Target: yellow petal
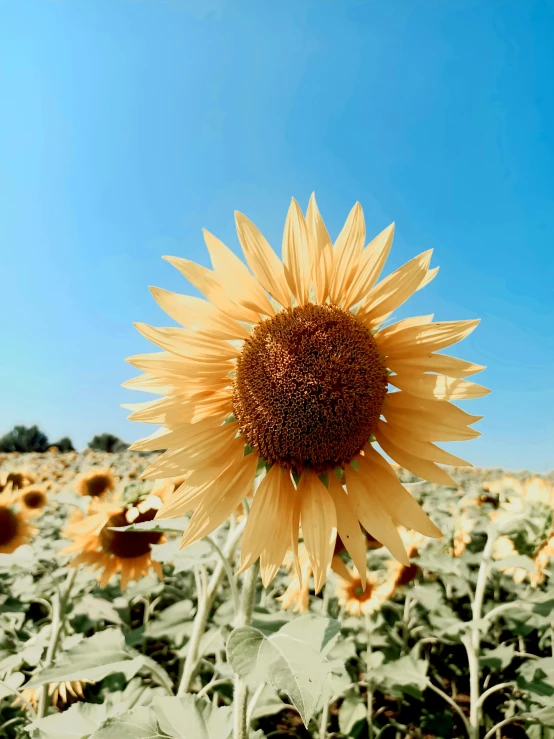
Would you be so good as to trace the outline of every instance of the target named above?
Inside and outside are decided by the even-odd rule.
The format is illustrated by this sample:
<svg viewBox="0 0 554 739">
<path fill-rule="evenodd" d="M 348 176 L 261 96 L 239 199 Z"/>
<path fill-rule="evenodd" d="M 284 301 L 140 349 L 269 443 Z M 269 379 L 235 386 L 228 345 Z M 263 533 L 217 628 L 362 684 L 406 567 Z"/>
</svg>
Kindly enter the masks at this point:
<svg viewBox="0 0 554 739">
<path fill-rule="evenodd" d="M 435 278 L 439 271 L 441 267 L 434 267 L 436 268 L 429 269 L 420 284 L 417 290 L 421 290 L 431 282 Z"/>
<path fill-rule="evenodd" d="M 394 234 L 394 223 L 392 223 L 368 244 L 363 251 L 360 260 L 359 267 L 350 287 L 346 298 L 343 303 L 343 307 L 348 308 L 365 298 L 379 277 L 387 259 L 392 245 Z"/>
<path fill-rule="evenodd" d="M 258 313 L 273 316 L 275 312 L 262 287 L 240 259 L 221 241 L 205 229 L 203 231 L 205 242 L 209 252 L 214 271 L 230 299 L 234 302 Z"/>
<path fill-rule="evenodd" d="M 364 244 L 366 231 L 363 211 L 358 201 L 352 209 L 335 243 L 333 263 L 333 277 L 329 295 L 331 303 L 339 304 L 346 294 L 357 271 Z"/>
<path fill-rule="evenodd" d="M 396 409 L 409 409 L 417 412 L 422 411 L 433 416 L 439 420 L 448 421 L 449 423 L 458 424 L 470 425 L 482 419 L 484 417 L 470 414 L 449 402 L 432 399 L 425 399 L 417 397 L 405 392 L 389 392 L 385 399 L 384 405 Z"/>
<path fill-rule="evenodd" d="M 408 434 L 425 441 L 460 441 L 473 439 L 481 436 L 480 432 L 459 423 L 454 423 L 436 416 L 432 416 L 422 411 L 415 411 L 408 409 L 395 409 L 384 404 L 382 413 L 388 423 L 393 427 L 399 427 L 406 430 Z"/>
<path fill-rule="evenodd" d="M 490 393 L 490 390 L 481 385 L 462 379 L 451 378 L 444 375 L 423 374 L 406 371 L 403 374 L 389 376 L 389 381 L 392 385 L 417 397 L 421 397 L 425 399 L 450 400 L 461 400 L 482 397 Z"/>
<path fill-rule="evenodd" d="M 379 283 L 364 299 L 356 315 L 367 325 L 373 327 L 380 323 L 415 293 L 427 271 L 433 250 L 428 250 L 408 262 Z"/>
<path fill-rule="evenodd" d="M 409 454 L 392 443 L 376 428 L 374 434 L 381 448 L 396 462 L 401 466 L 416 475 L 431 482 L 457 488 L 457 484 L 444 470 L 434 463 Z"/>
<path fill-rule="evenodd" d="M 385 437 L 398 447 L 417 457 L 444 464 L 462 466 L 474 466 L 468 462 L 445 451 L 428 441 L 420 441 L 408 436 L 406 432 L 395 429 L 383 421 L 379 421 L 377 427 Z"/>
<path fill-rule="evenodd" d="M 384 545 L 396 559 L 403 564 L 408 565 L 409 560 L 401 538 L 389 514 L 384 507 L 380 499 L 374 492 L 363 474 L 350 467 L 346 470 L 346 485 L 348 493 L 351 497 L 356 508 L 359 520 L 368 533 Z"/>
<path fill-rule="evenodd" d="M 430 324 L 435 314 L 426 314 L 428 315 L 417 316 L 403 319 L 387 327 L 387 336 L 390 341 L 394 335 L 406 328 L 413 327 L 419 327 Z M 375 335 L 378 340 L 384 330 Z"/>
<path fill-rule="evenodd" d="M 316 299 L 319 303 L 324 303 L 328 295 L 332 277 L 333 261 L 333 250 L 332 243 L 323 220 L 320 214 L 315 198 L 315 193 L 311 194 L 306 216 L 306 222 L 309 234 L 309 246 L 311 254 L 312 272 L 312 279 L 315 291 Z"/>
<path fill-rule="evenodd" d="M 244 458 L 234 468 L 234 475 L 222 485 L 218 478 L 205 492 L 189 523 L 181 541 L 180 548 L 184 548 L 212 532 L 226 520 L 244 498 L 251 494 L 258 458 L 257 454 L 251 454 Z"/>
<path fill-rule="evenodd" d="M 367 549 L 364 535 L 361 529 L 352 501 L 346 493 L 334 473 L 329 473 L 329 491 L 336 509 L 337 521 L 337 531 L 361 578 L 363 587 L 365 590 L 367 565 L 366 554 Z"/>
<path fill-rule="evenodd" d="M 486 367 L 457 358 L 435 353 L 427 353 L 429 354 L 409 358 L 397 359 L 389 359 L 387 365 L 390 369 L 399 374 L 407 371 L 420 372 L 437 372 L 455 378 L 463 378 L 483 371 Z"/>
<path fill-rule="evenodd" d="M 316 593 L 320 591 L 325 581 L 326 575 L 332 559 L 336 537 L 336 513 L 332 497 L 325 486 L 313 472 L 309 476 L 303 474 L 298 487 L 298 492 L 300 497 L 301 523 L 305 546 L 309 554 L 313 572 Z"/>
<path fill-rule="evenodd" d="M 402 485 L 391 467 L 371 445 L 367 445 L 364 449 L 364 457 L 360 456 L 356 457 L 361 475 L 365 473 L 372 484 L 372 489 L 379 497 L 383 506 L 397 523 L 409 529 L 413 529 L 428 537 L 440 538 L 442 534 L 417 502 Z"/>
<path fill-rule="evenodd" d="M 189 260 L 175 257 L 166 256 L 162 257 L 171 264 L 212 303 L 222 312 L 238 320 L 250 322 L 259 322 L 259 315 L 255 312 L 233 302 L 226 293 L 221 282 L 214 272 Z"/>
<path fill-rule="evenodd" d="M 299 305 L 305 305 L 308 301 L 311 284 L 311 274 L 309 254 L 308 233 L 302 212 L 295 199 L 293 197 L 286 219 L 283 236 L 282 248 L 285 276 L 290 290 L 296 298 Z"/>
<path fill-rule="evenodd" d="M 172 318 L 183 326 L 215 339 L 228 340 L 248 338 L 250 334 L 240 323 L 218 309 L 210 302 L 196 297 L 174 293 L 163 289 L 151 286 L 150 290 L 158 305 Z"/>
<path fill-rule="evenodd" d="M 254 496 L 253 502 L 248 515 L 247 522 L 242 539 L 241 548 L 241 565 L 238 574 L 251 566 L 259 557 L 268 536 L 271 536 L 271 529 L 278 515 L 280 502 L 281 504 L 280 485 L 282 471 L 278 464 L 273 466 L 261 481 Z"/>
<path fill-rule="evenodd" d="M 124 361 L 137 368 L 157 377 L 172 381 L 186 377 L 193 381 L 209 380 L 214 378 L 220 379 L 226 376 L 235 369 L 235 360 L 229 360 L 220 364 L 208 363 L 201 363 L 167 352 L 155 352 L 131 356 Z"/>
<path fill-rule="evenodd" d="M 350 570 L 339 556 L 335 555 L 332 560 L 331 569 L 343 579 L 351 582 L 355 582 L 356 578 L 353 572 Z M 367 570 L 362 579 L 362 575 L 360 575 L 360 579 L 362 582 L 362 587 L 365 591 L 366 585 Z"/>
<path fill-rule="evenodd" d="M 238 237 L 242 247 L 246 261 L 265 291 L 284 307 L 291 306 L 290 293 L 285 276 L 283 265 L 274 251 L 258 229 L 247 217 L 235 210 L 235 218 Z"/>
<path fill-rule="evenodd" d="M 458 342 L 469 335 L 481 321 L 473 320 L 446 322 L 438 322 L 422 326 L 412 326 L 399 330 L 393 330 L 394 326 L 388 327 L 377 333 L 374 337 L 381 352 L 390 358 L 394 359 L 414 357 L 436 351 Z"/>
<path fill-rule="evenodd" d="M 170 395 L 175 389 L 175 385 L 163 385 L 160 378 L 144 373 L 121 384 L 121 386 L 134 391 L 141 391 L 161 395 Z"/>
<path fill-rule="evenodd" d="M 241 352 L 226 341 L 219 341 L 182 328 L 155 328 L 143 323 L 134 323 L 134 325 L 143 336 L 160 347 L 178 355 L 197 362 L 211 362 L 223 364 L 231 359 L 239 357 Z"/>
</svg>

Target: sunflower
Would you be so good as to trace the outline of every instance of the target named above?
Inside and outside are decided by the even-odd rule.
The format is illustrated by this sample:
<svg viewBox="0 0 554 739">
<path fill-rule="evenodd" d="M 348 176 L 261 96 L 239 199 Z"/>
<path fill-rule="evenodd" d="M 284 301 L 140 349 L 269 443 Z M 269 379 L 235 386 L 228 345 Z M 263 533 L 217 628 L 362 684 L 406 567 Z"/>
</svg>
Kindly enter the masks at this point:
<svg viewBox="0 0 554 739">
<path fill-rule="evenodd" d="M 188 474 L 187 481 L 160 511 L 159 517 L 175 517 L 194 510 L 181 544 L 185 547 L 208 534 L 225 521 L 252 489 L 256 473 L 267 471 L 257 489 L 243 537 L 241 571 L 260 559 L 263 585 L 269 585 L 289 548 L 296 552 L 300 526 L 313 570 L 317 592 L 321 589 L 333 554 L 337 529 L 359 571 L 365 576 L 365 544 L 360 524 L 401 562 L 409 562 L 396 527 L 399 523 L 434 538 L 442 535 L 399 481 L 392 467 L 373 446 L 373 440 L 400 466 L 434 483 L 456 485 L 438 464 L 469 465 L 432 442 L 472 439 L 480 434 L 469 426 L 481 418 L 464 412 L 450 401 L 479 397 L 490 391 L 465 379 L 485 368 L 438 352 L 471 334 L 479 320 L 433 323 L 430 315 L 383 324 L 407 299 L 433 279 L 439 268 L 430 269 L 431 250 L 420 255 L 377 283 L 392 244 L 394 225 L 389 226 L 365 247 L 365 225 L 361 206 L 356 203 L 333 246 L 312 194 L 305 217 L 293 199 L 285 222 L 282 262 L 252 221 L 236 212 L 237 232 L 248 267 L 216 237 L 204 231 L 213 271 L 182 258 L 166 257 L 208 300 L 150 288 L 159 306 L 183 327 L 155 328 L 139 322 L 136 329 L 164 351 L 131 357 L 127 361 L 144 373 L 124 386 L 164 396 L 159 399 L 129 406 L 132 420 L 163 425 L 154 434 L 130 446 L 135 451 L 164 451 L 142 474 L 148 480 Z"/>
<path fill-rule="evenodd" d="M 20 489 L 36 482 L 36 475 L 28 470 L 20 470 L 14 471 L 5 474 L 2 481 L 2 487 L 7 487 L 11 482 L 12 489 Z"/>
<path fill-rule="evenodd" d="M 48 692 L 51 704 L 55 707 L 64 706 L 75 701 L 85 700 L 83 689 L 84 684 L 93 684 L 93 681 L 86 679 L 73 681 L 64 681 L 60 683 L 50 683 L 48 687 Z M 16 697 L 12 705 L 15 706 L 24 701 L 32 705 L 35 711 L 38 706 L 40 691 L 35 689 L 30 688 L 21 690 L 21 695 Z"/>
<path fill-rule="evenodd" d="M 391 597 L 394 591 L 391 581 L 380 582 L 376 573 L 367 572 L 364 580 L 354 572 L 348 571 L 346 577 L 339 579 L 336 586 L 336 593 L 339 605 L 345 609 L 346 613 L 352 616 L 370 615 L 381 608 L 382 604 Z"/>
<path fill-rule="evenodd" d="M 411 562 L 407 565 L 391 559 L 387 564 L 388 565 L 389 575 L 386 581 L 390 587 L 392 593 L 411 582 L 416 578 L 420 571 L 418 564 Z M 406 545 L 408 557 L 411 559 L 419 556 L 419 551 L 425 542 L 424 536 L 413 531 L 404 531 L 402 538 Z"/>
<path fill-rule="evenodd" d="M 29 543 L 30 537 L 35 533 L 35 529 L 28 524 L 26 515 L 17 509 L 17 495 L 14 491 L 10 483 L 0 494 L 0 554 L 9 554 L 16 550 L 20 545 Z"/>
<path fill-rule="evenodd" d="M 92 498 L 101 498 L 114 489 L 115 485 L 115 479 L 111 470 L 107 468 L 103 469 L 94 468 L 87 472 L 81 474 L 76 481 L 76 488 L 80 495 L 85 496 L 89 496 Z"/>
<path fill-rule="evenodd" d="M 515 557 L 519 554 L 512 540 L 507 536 L 501 536 L 494 542 L 493 555 L 493 559 L 498 561 L 503 559 Z M 524 568 L 518 567 L 511 565 L 499 565 L 497 569 L 507 575 L 513 577 L 515 584 L 521 584 L 526 578 L 530 573 Z"/>
<path fill-rule="evenodd" d="M 93 502 L 87 516 L 76 516 L 67 526 L 65 535 L 74 541 L 63 552 L 70 554 L 78 553 L 68 566 L 90 565 L 93 569 L 102 571 L 98 579 L 102 588 L 106 587 L 108 583 L 117 572 L 121 572 L 121 590 L 125 589 L 131 580 L 137 580 L 148 573 L 151 566 L 159 578 L 162 578 L 162 564 L 151 559 L 151 545 L 161 543 L 165 537 L 162 533 L 137 531 L 133 532 L 112 531 L 110 527 L 121 527 L 153 520 L 162 503 L 158 496 L 150 496 L 135 506 L 126 508 L 116 503 Z"/>
<path fill-rule="evenodd" d="M 42 512 L 48 501 L 45 486 L 31 485 L 20 490 L 18 498 L 22 509 L 30 516 L 39 516 Z"/>
</svg>

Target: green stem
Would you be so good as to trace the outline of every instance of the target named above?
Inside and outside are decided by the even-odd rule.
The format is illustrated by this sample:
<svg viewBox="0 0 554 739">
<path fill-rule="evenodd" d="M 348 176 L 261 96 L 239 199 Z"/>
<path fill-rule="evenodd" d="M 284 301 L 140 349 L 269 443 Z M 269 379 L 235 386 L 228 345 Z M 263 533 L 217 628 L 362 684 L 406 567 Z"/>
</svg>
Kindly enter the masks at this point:
<svg viewBox="0 0 554 739">
<path fill-rule="evenodd" d="M 235 620 L 235 624 L 236 628 L 250 625 L 254 606 L 254 602 L 259 569 L 259 560 L 247 570 L 244 577 L 239 611 Z M 237 675 L 235 677 L 233 739 L 248 739 L 248 688 L 246 683 Z"/>
<path fill-rule="evenodd" d="M 206 535 L 205 539 L 218 555 L 220 559 L 228 579 L 231 590 L 235 614 L 238 610 L 239 606 L 239 600 L 235 577 L 228 559 L 214 540 L 210 537 Z"/>
<path fill-rule="evenodd" d="M 227 571 L 224 559 L 229 566 L 243 531 L 246 524 L 246 519 L 229 534 L 223 555 L 215 567 L 208 585 L 204 592 L 198 592 L 198 600 L 197 611 L 182 673 L 178 688 L 177 695 L 180 696 L 190 691 L 191 684 L 199 662 L 198 651 L 201 639 L 206 630 L 209 616 L 217 591 Z"/>
<path fill-rule="evenodd" d="M 479 658 L 481 643 L 480 625 L 490 565 L 497 533 L 494 526 L 490 526 L 478 573 L 474 597 L 472 605 L 472 622 L 470 634 L 462 638 L 468 657 L 470 684 L 470 715 L 471 735 L 472 739 L 478 739 L 481 719 L 480 680 L 480 673 Z"/>
<path fill-rule="evenodd" d="M 459 715 L 462 720 L 467 732 L 470 737 L 472 736 L 472 728 L 466 717 L 461 709 L 455 701 L 447 694 L 428 680 L 427 682 L 427 686 L 446 701 L 451 707 Z"/>
<path fill-rule="evenodd" d="M 72 568 L 68 574 L 65 582 L 65 586 L 62 592 L 57 592 L 53 598 L 52 611 L 51 633 L 44 664 L 45 668 L 50 666 L 54 661 L 59 645 L 65 624 L 65 617 L 70 594 L 78 572 L 77 568 Z M 42 718 L 46 716 L 49 702 L 49 692 L 48 694 L 49 682 L 42 686 L 40 694 L 37 712 L 37 717 Z"/>
<path fill-rule="evenodd" d="M 329 721 L 330 701 L 329 688 L 326 683 L 323 689 L 323 709 L 320 724 L 319 739 L 327 739 L 327 729 Z"/>
<path fill-rule="evenodd" d="M 20 691 L 12 687 L 4 681 L 0 679 L 0 686 L 17 696 L 19 701 L 26 706 L 33 716 L 36 716 L 36 712 L 32 704 L 24 698 Z"/>
<path fill-rule="evenodd" d="M 371 625 L 370 616 L 366 614 L 365 617 L 365 622 L 367 639 L 366 660 L 366 671 L 367 693 L 367 713 L 368 739 L 374 739 L 373 711 L 374 693 L 374 689 L 373 682 L 370 676 L 371 670 L 370 658 L 372 653 L 371 638 Z"/>
</svg>

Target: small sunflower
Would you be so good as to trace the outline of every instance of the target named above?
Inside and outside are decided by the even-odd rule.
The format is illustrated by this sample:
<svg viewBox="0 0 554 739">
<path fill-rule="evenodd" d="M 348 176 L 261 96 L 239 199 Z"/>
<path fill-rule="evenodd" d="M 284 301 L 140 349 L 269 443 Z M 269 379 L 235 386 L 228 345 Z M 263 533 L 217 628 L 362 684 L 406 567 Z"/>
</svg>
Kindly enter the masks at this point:
<svg viewBox="0 0 554 739">
<path fill-rule="evenodd" d="M 348 576 L 337 581 L 336 592 L 339 605 L 345 609 L 346 613 L 352 616 L 370 615 L 381 608 L 383 603 L 389 599 L 395 590 L 389 581 L 380 582 L 376 573 L 367 572 L 363 583 L 361 577 L 350 570 Z"/>
<path fill-rule="evenodd" d="M 439 268 L 430 268 L 431 249 L 378 282 L 392 244 L 394 225 L 389 226 L 364 248 L 366 232 L 362 209 L 357 202 L 333 246 L 312 194 L 305 217 L 294 199 L 285 222 L 282 262 L 252 221 L 236 212 L 237 232 L 248 267 L 214 235 L 204 232 L 214 271 L 185 259 L 166 257 L 208 300 L 151 288 L 155 301 L 183 328 L 157 328 L 135 323 L 138 330 L 164 351 L 132 357 L 127 361 L 145 373 L 124 386 L 161 395 L 162 399 L 131 405 L 131 420 L 163 425 L 161 429 L 130 447 L 140 451 L 166 450 L 142 475 L 149 480 L 187 474 L 187 481 L 159 512 L 159 517 L 175 517 L 194 511 L 182 541 L 184 547 L 207 535 L 227 519 L 243 498 L 251 494 L 260 461 L 268 471 L 257 488 L 243 537 L 241 571 L 260 559 L 263 584 L 270 584 L 290 547 L 296 553 L 300 525 L 314 574 L 316 591 L 320 591 L 333 555 L 337 530 L 364 579 L 365 544 L 360 524 L 402 563 L 410 564 L 396 527 L 399 523 L 434 538 L 442 535 L 399 481 L 392 467 L 373 446 L 374 441 L 400 466 L 433 483 L 456 485 L 438 464 L 469 465 L 438 447 L 434 442 L 473 439 L 480 433 L 469 427 L 482 417 L 466 413 L 450 402 L 487 395 L 488 389 L 464 379 L 485 368 L 438 352 L 471 334 L 479 320 L 432 323 L 432 315 L 405 319 L 383 327 L 396 309 L 433 279 Z"/>
<path fill-rule="evenodd" d="M 6 487 L 11 484 L 12 490 L 20 489 L 35 483 L 36 481 L 36 475 L 28 470 L 18 470 L 6 473 L 5 474 L 2 481 L 2 486 Z"/>
<path fill-rule="evenodd" d="M 163 576 L 161 563 L 151 560 L 151 545 L 160 543 L 165 539 L 162 533 L 136 531 L 132 532 L 112 531 L 111 527 L 121 527 L 153 520 L 162 503 L 158 496 L 150 496 L 135 506 L 125 508 L 115 503 L 94 502 L 87 516 L 77 516 L 67 525 L 66 536 L 74 541 L 63 551 L 69 554 L 78 553 L 68 566 L 90 565 L 93 569 L 102 571 L 98 579 L 102 588 L 106 587 L 110 580 L 117 572 L 121 572 L 121 590 L 125 589 L 131 580 L 137 580 L 147 574 L 152 566 L 159 579 Z"/>
<path fill-rule="evenodd" d="M 76 482 L 76 487 L 79 494 L 83 496 L 89 496 L 92 498 L 100 498 L 104 497 L 115 488 L 115 479 L 111 470 L 107 468 L 105 469 L 94 468 L 80 475 Z"/>
<path fill-rule="evenodd" d="M 50 702 L 52 706 L 57 707 L 65 706 L 76 701 L 86 699 L 82 688 L 87 684 L 93 684 L 93 681 L 85 679 L 74 681 L 64 681 L 60 683 L 50 683 L 48 687 L 48 693 L 50 697 Z M 21 692 L 21 697 L 17 696 L 12 705 L 15 706 L 23 702 L 22 699 L 33 706 L 36 710 L 39 702 L 40 690 L 24 688 Z"/>
<path fill-rule="evenodd" d="M 388 563 L 389 574 L 386 580 L 391 589 L 392 593 L 411 582 L 416 578 L 420 571 L 418 564 L 411 562 L 407 565 L 391 559 Z M 416 532 L 410 531 L 406 531 L 402 537 L 406 545 L 408 557 L 411 559 L 419 556 L 419 551 L 425 542 L 425 538 Z"/>
<path fill-rule="evenodd" d="M 31 485 L 20 490 L 18 498 L 22 509 L 30 516 L 39 516 L 47 504 L 48 498 L 46 491 L 45 486 Z"/>
<path fill-rule="evenodd" d="M 35 533 L 35 529 L 28 524 L 27 519 L 28 517 L 17 508 L 17 495 L 13 490 L 10 483 L 0 494 L 0 554 L 9 554 L 16 550 L 20 545 L 29 543 L 31 536 Z"/>
<path fill-rule="evenodd" d="M 501 536 L 494 542 L 493 555 L 493 559 L 500 561 L 507 558 L 517 556 L 518 552 L 512 540 L 507 536 Z M 517 567 L 510 565 L 498 566 L 498 570 L 509 576 L 513 577 L 515 584 L 521 584 L 527 577 L 529 573 L 525 568 Z"/>
</svg>

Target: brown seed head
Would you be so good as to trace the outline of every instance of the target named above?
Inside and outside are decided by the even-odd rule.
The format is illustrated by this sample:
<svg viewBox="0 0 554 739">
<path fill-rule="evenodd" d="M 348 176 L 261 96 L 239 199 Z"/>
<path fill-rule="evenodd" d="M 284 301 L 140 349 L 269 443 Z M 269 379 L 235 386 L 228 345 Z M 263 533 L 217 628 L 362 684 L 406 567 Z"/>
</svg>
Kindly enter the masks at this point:
<svg viewBox="0 0 554 739">
<path fill-rule="evenodd" d="M 353 459 L 368 441 L 379 419 L 388 384 L 388 373 L 373 336 L 352 314 L 332 305 L 309 304 L 286 310 L 258 324 L 245 344 L 237 365 L 233 399 L 234 413 L 246 441 L 265 460 L 299 472 L 307 468 L 319 473 L 344 465 Z"/>
<path fill-rule="evenodd" d="M 0 505 L 0 546 L 4 546 L 10 543 L 18 534 L 18 517 L 8 508 Z"/>
<path fill-rule="evenodd" d="M 150 546 L 159 542 L 163 534 L 156 532 L 124 532 L 112 531 L 109 527 L 121 527 L 129 525 L 124 509 L 112 515 L 100 534 L 100 541 L 102 548 L 105 552 L 124 559 L 143 556 L 150 551 Z M 134 518 L 133 524 L 153 520 L 158 510 L 148 510 Z"/>
</svg>

